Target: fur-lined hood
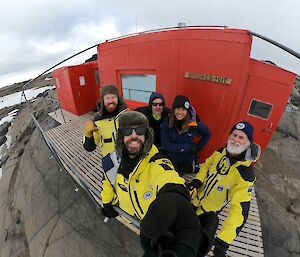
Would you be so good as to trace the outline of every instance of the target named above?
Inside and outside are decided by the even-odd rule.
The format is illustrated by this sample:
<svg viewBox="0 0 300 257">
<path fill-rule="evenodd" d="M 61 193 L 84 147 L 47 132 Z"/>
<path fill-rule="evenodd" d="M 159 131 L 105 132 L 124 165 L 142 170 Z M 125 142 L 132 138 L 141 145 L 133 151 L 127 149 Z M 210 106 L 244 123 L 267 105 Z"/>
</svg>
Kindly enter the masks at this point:
<svg viewBox="0 0 300 257">
<path fill-rule="evenodd" d="M 256 162 L 259 158 L 261 154 L 261 147 L 256 143 L 251 143 L 249 147 L 246 151 L 245 158 L 246 161 Z"/>
<path fill-rule="evenodd" d="M 154 140 L 154 134 L 153 129 L 149 127 L 149 123 L 148 120 L 145 115 L 139 112 L 135 111 L 128 111 L 124 113 L 123 113 L 118 120 L 119 122 L 119 128 L 117 133 L 117 137 L 115 143 L 115 149 L 118 157 L 122 159 L 122 154 L 124 147 L 123 135 L 120 132 L 120 128 L 126 128 L 142 126 L 146 126 L 147 128 L 144 145 L 143 148 L 141 157 L 145 157 L 147 155 L 151 148 L 153 144 Z"/>
</svg>

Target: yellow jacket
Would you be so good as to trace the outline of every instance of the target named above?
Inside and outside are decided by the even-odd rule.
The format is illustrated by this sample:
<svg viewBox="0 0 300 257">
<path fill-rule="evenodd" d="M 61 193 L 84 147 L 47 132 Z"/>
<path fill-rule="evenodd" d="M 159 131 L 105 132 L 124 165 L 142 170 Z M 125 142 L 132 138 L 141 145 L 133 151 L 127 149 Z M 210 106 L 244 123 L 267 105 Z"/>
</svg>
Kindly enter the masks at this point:
<svg viewBox="0 0 300 257">
<path fill-rule="evenodd" d="M 247 209 L 251 200 L 251 192 L 255 179 L 252 166 L 253 159 L 237 161 L 230 165 L 229 159 L 226 155 L 226 147 L 213 153 L 201 166 L 200 170 L 196 175 L 195 179 L 199 180 L 203 183 L 199 189 L 196 196 L 192 199 L 193 206 L 198 207 L 195 214 L 200 215 L 203 213 L 211 211 L 218 212 L 230 202 L 230 207 L 228 215 L 222 226 L 221 230 L 217 234 L 218 238 L 229 244 L 232 242 L 237 235 L 237 229 L 239 230 L 246 220 L 248 213 Z"/>
<path fill-rule="evenodd" d="M 161 188 L 168 183 L 179 184 L 184 184 L 185 180 L 178 175 L 170 161 L 166 158 L 161 156 L 157 149 L 153 144 L 148 154 L 142 159 L 138 163 L 130 174 L 128 179 L 124 178 L 124 176 L 118 172 L 118 167 L 116 167 L 116 161 L 111 162 L 111 159 L 107 162 L 113 163 L 111 171 L 105 170 L 103 184 L 103 188 L 101 195 L 103 204 L 111 204 L 113 205 L 118 204 L 121 209 L 140 220 L 142 220 L 146 213 L 150 204 L 155 200 L 156 196 Z M 106 164 L 108 156 L 102 160 L 104 167 Z M 115 156 L 115 152 L 109 155 L 111 156 Z M 113 169 L 115 172 L 110 173 Z"/>
<path fill-rule="evenodd" d="M 100 147 L 102 156 L 105 156 L 115 150 L 115 143 L 118 127 L 118 120 L 113 117 L 109 117 L 111 118 L 101 119 L 94 122 L 97 128 L 97 131 L 93 132 L 93 135 L 94 141 L 96 145 L 100 144 Z"/>
<path fill-rule="evenodd" d="M 100 148 L 101 154 L 103 157 L 112 152 L 114 152 L 115 148 L 115 144 L 117 133 L 118 127 L 119 127 L 118 123 L 118 119 L 122 113 L 126 111 L 127 109 L 121 111 L 115 116 L 108 114 L 96 117 L 94 123 L 97 128 L 97 130 L 93 132 L 93 137 L 89 138 L 84 136 L 83 139 L 83 145 L 86 151 L 91 151 L 95 150 L 96 146 L 100 144 Z"/>
</svg>

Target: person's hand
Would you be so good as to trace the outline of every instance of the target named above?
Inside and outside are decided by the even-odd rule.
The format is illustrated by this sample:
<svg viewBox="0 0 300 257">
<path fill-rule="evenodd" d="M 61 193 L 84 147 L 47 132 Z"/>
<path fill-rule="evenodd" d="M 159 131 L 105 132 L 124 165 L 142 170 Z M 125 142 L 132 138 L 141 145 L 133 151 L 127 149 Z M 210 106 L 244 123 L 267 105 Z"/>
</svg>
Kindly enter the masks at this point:
<svg viewBox="0 0 300 257">
<path fill-rule="evenodd" d="M 187 184 L 187 187 L 189 191 L 192 191 L 194 189 L 199 189 L 201 187 L 202 183 L 201 181 L 197 179 L 193 179 L 190 183 Z"/>
<path fill-rule="evenodd" d="M 120 214 L 111 206 L 113 205 L 108 204 L 104 204 L 102 209 L 101 210 L 103 216 L 109 218 L 114 218 L 118 216 Z"/>
<path fill-rule="evenodd" d="M 97 130 L 97 128 L 93 121 L 90 120 L 86 123 L 84 131 L 84 135 L 87 137 L 91 137 L 93 136 L 93 132 Z"/>
</svg>

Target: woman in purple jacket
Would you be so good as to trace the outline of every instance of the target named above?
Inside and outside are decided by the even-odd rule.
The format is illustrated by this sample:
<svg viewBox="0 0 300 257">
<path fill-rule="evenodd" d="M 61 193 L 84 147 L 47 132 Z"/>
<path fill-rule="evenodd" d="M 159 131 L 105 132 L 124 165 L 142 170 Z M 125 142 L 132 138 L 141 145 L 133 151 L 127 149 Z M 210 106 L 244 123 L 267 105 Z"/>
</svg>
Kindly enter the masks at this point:
<svg viewBox="0 0 300 257">
<path fill-rule="evenodd" d="M 161 125 L 161 141 L 164 153 L 170 158 L 174 165 L 177 172 L 181 175 L 185 173 L 190 173 L 194 171 L 194 163 L 197 158 L 199 152 L 207 143 L 210 137 L 210 129 L 202 122 L 196 120 L 196 114 L 194 109 L 191 105 L 189 99 L 185 96 L 179 95 L 174 98 L 171 115 L 165 119 Z"/>
</svg>

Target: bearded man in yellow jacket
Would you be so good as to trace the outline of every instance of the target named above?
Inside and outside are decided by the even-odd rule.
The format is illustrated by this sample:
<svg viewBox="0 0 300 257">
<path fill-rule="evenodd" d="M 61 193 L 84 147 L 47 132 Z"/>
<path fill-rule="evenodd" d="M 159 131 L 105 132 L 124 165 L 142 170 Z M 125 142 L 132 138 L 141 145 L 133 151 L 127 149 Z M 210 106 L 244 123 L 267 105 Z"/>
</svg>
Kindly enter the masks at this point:
<svg viewBox="0 0 300 257">
<path fill-rule="evenodd" d="M 118 125 L 118 118 L 120 114 L 126 110 L 127 106 L 123 99 L 120 95 L 117 86 L 109 84 L 102 87 L 100 92 L 101 98 L 99 105 L 99 114 L 93 119 L 88 121 L 85 126 L 84 135 L 83 145 L 85 150 L 89 151 L 93 151 L 97 148 L 95 147 L 100 144 L 101 155 L 104 156 L 111 152 L 113 152 L 115 148 L 115 142 L 117 133 Z"/>
<path fill-rule="evenodd" d="M 251 198 L 251 192 L 255 179 L 252 163 L 258 160 L 260 153 L 260 148 L 257 144 L 253 143 L 253 127 L 248 121 L 242 121 L 233 126 L 227 142 L 227 146 L 216 151 L 201 165 L 200 171 L 196 174 L 195 178 L 188 186 L 190 190 L 197 189 L 197 193 L 192 202 L 196 209 L 196 213 L 199 217 L 202 224 L 205 228 L 205 224 L 212 224 L 211 221 L 217 219 L 217 215 L 229 202 L 230 206 L 228 215 L 215 239 L 214 257 L 224 257 L 229 246 L 242 228 L 247 219 L 249 211 Z M 214 223 L 216 226 L 210 227 L 207 231 L 207 236 L 212 242 L 214 238 L 217 228 L 217 223 Z"/>
<path fill-rule="evenodd" d="M 184 184 L 184 179 L 180 177 L 169 160 L 161 154 L 153 143 L 154 138 L 153 132 L 145 115 L 136 111 L 128 111 L 120 116 L 118 133 L 116 143 L 116 153 L 112 153 L 104 157 L 102 162 L 104 171 L 103 189 L 101 193 L 103 205 L 102 214 L 107 217 L 114 217 L 119 214 L 112 207 L 118 205 L 121 209 L 141 222 L 140 227 L 140 236 L 141 244 L 145 252 L 144 257 L 151 257 L 158 256 L 163 253 L 169 256 L 186 257 L 195 257 L 197 254 L 199 242 L 201 238 L 201 225 L 190 203 L 190 197 L 187 189 Z"/>
</svg>

